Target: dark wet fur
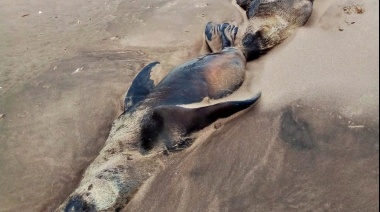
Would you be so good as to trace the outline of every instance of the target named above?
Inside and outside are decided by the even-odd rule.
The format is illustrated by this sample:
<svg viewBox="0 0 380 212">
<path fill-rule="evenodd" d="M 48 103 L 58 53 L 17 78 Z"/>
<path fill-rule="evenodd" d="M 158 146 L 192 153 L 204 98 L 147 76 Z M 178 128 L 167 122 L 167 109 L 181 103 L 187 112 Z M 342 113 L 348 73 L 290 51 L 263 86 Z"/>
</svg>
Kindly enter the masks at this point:
<svg viewBox="0 0 380 212">
<path fill-rule="evenodd" d="M 242 45 L 244 48 L 243 52 L 244 52 L 248 62 L 249 61 L 250 61 L 258 58 L 263 55 L 267 53 L 270 49 L 263 49 L 261 44 L 263 39 L 260 32 L 254 34 L 250 33 L 246 34 L 242 40 Z"/>
<path fill-rule="evenodd" d="M 83 200 L 82 197 L 78 196 L 72 196 L 69 201 L 64 210 L 66 212 L 87 212 L 96 211 L 95 208 L 95 206 Z"/>
</svg>

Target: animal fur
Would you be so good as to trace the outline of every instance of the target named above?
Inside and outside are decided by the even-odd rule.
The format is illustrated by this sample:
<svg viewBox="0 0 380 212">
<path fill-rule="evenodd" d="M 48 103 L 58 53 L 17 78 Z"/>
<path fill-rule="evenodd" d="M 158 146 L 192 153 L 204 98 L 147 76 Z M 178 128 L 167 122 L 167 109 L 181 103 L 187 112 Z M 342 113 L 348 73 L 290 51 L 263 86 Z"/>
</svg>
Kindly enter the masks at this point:
<svg viewBox="0 0 380 212">
<path fill-rule="evenodd" d="M 250 106 L 257 101 L 260 95 L 241 101 L 230 101 L 204 107 L 191 109 L 177 106 L 201 101 L 204 98 L 218 99 L 230 94 L 240 86 L 244 79 L 244 73 L 246 62 L 261 56 L 288 37 L 296 28 L 305 24 L 311 13 L 312 7 L 312 0 L 238 0 L 238 4 L 247 11 L 249 26 L 237 47 L 229 46 L 234 39 L 233 28 L 230 27 L 230 34 L 214 29 L 215 35 L 223 36 L 219 38 L 220 45 L 215 45 L 214 50 L 222 46 L 223 50 L 190 61 L 173 69 L 156 87 L 150 77 L 151 70 L 158 63 L 152 63 L 146 66 L 136 77 L 126 96 L 124 113 L 114 121 L 111 131 L 104 147 L 94 161 L 86 170 L 78 187 L 56 211 L 119 211 L 124 207 L 137 191 L 142 184 L 155 172 L 162 168 L 161 158 L 168 152 L 179 151 L 191 145 L 193 133 L 209 125 L 217 119 L 227 117 Z"/>
</svg>

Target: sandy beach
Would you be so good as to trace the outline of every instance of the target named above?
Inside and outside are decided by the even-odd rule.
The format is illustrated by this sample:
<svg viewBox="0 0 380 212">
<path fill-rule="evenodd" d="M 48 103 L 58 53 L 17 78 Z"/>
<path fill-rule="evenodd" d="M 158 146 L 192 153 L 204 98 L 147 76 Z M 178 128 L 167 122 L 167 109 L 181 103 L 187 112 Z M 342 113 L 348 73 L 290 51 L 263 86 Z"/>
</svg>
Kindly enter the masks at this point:
<svg viewBox="0 0 380 212">
<path fill-rule="evenodd" d="M 266 55 L 248 64 L 246 79 L 240 90 L 225 99 L 242 99 L 261 90 L 261 101 L 253 107 L 230 119 L 217 121 L 218 127 L 211 126 L 198 133 L 199 138 L 189 149 L 167 156 L 164 170 L 153 175 L 143 186 L 123 211 L 379 211 L 379 2 L 375 0 L 315 0 L 313 13 L 307 24 Z M 203 34 L 205 24 L 209 21 L 219 22 L 232 21 L 240 26 L 239 36 L 244 32 L 245 17 L 237 5 L 228 0 L 199 0 L 117 1 L 99 0 L 87 1 L 39 2 L 2 0 L 0 6 L 0 211 L 54 211 L 76 187 L 84 170 L 98 154 L 108 135 L 112 122 L 122 112 L 124 95 L 138 71 L 149 62 L 160 60 L 161 64 L 154 72 L 157 82 L 176 65 L 205 53 Z"/>
</svg>

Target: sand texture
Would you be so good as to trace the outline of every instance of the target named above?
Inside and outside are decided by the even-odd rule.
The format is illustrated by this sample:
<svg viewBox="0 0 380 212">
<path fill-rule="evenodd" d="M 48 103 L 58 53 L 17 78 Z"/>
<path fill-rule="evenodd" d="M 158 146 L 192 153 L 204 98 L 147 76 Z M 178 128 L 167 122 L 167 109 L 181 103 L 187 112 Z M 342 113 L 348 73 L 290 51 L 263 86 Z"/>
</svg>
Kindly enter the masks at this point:
<svg viewBox="0 0 380 212">
<path fill-rule="evenodd" d="M 242 99 L 261 90 L 262 94 L 260 102 L 248 110 L 228 120 L 222 120 L 199 133 L 199 139 L 188 149 L 166 157 L 164 170 L 151 177 L 123 211 L 379 211 L 379 2 L 375 0 L 315 0 L 313 13 L 307 24 L 268 54 L 248 64 L 246 80 L 240 90 L 226 99 Z M 123 110 L 123 97 L 133 78 L 144 65 L 159 60 L 161 64 L 154 73 L 157 82 L 178 64 L 204 53 L 203 30 L 207 22 L 235 21 L 244 30 L 245 16 L 230 0 L 161 0 L 153 1 L 143 0 L 44 1 L 2 0 L 0 4 L 0 211 L 51 211 L 58 207 L 76 187 L 84 170 L 94 160 L 107 138 L 112 122 Z"/>
</svg>

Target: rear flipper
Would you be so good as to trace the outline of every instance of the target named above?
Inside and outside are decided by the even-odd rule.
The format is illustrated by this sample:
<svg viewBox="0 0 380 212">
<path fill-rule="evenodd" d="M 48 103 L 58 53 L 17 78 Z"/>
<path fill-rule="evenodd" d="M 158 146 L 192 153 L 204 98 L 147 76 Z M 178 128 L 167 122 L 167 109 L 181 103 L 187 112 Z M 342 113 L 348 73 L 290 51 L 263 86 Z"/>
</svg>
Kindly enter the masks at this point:
<svg viewBox="0 0 380 212">
<path fill-rule="evenodd" d="M 145 99 L 145 97 L 155 88 L 153 80 L 150 79 L 150 75 L 153 67 L 160 63 L 158 62 L 152 62 L 143 68 L 137 75 L 133 81 L 131 86 L 129 89 L 125 98 L 125 104 L 124 111 L 126 111 L 134 105 L 135 105 Z"/>
<path fill-rule="evenodd" d="M 223 49 L 229 47 L 233 47 L 236 37 L 236 35 L 238 31 L 238 27 L 235 27 L 237 26 L 226 23 L 220 24 L 216 24 L 212 22 L 208 22 L 206 26 L 205 31 L 205 39 L 207 44 L 212 52 L 215 53 L 219 52 Z"/>
<path fill-rule="evenodd" d="M 234 46 L 235 38 L 236 40 L 236 35 L 238 31 L 238 27 L 234 26 L 236 25 L 227 24 L 229 23 L 225 23 L 221 25 L 222 37 L 222 47 L 223 49 L 228 47 L 232 47 Z"/>
<path fill-rule="evenodd" d="M 154 109 L 152 121 L 156 123 L 155 128 L 149 130 L 160 129 L 161 133 L 157 133 L 164 139 L 166 147 L 170 151 L 177 151 L 191 145 L 191 140 L 188 136 L 192 133 L 202 129 L 208 126 L 218 119 L 228 117 L 247 108 L 256 102 L 261 97 L 261 92 L 255 96 L 253 98 L 241 101 L 232 101 L 220 103 L 214 105 L 198 108 L 185 108 L 178 106 L 161 106 Z"/>
<path fill-rule="evenodd" d="M 206 42 L 210 49 L 212 53 L 220 52 L 222 49 L 222 33 L 220 29 L 220 25 L 212 22 L 208 22 L 206 25 L 205 30 L 205 38 Z"/>
</svg>

